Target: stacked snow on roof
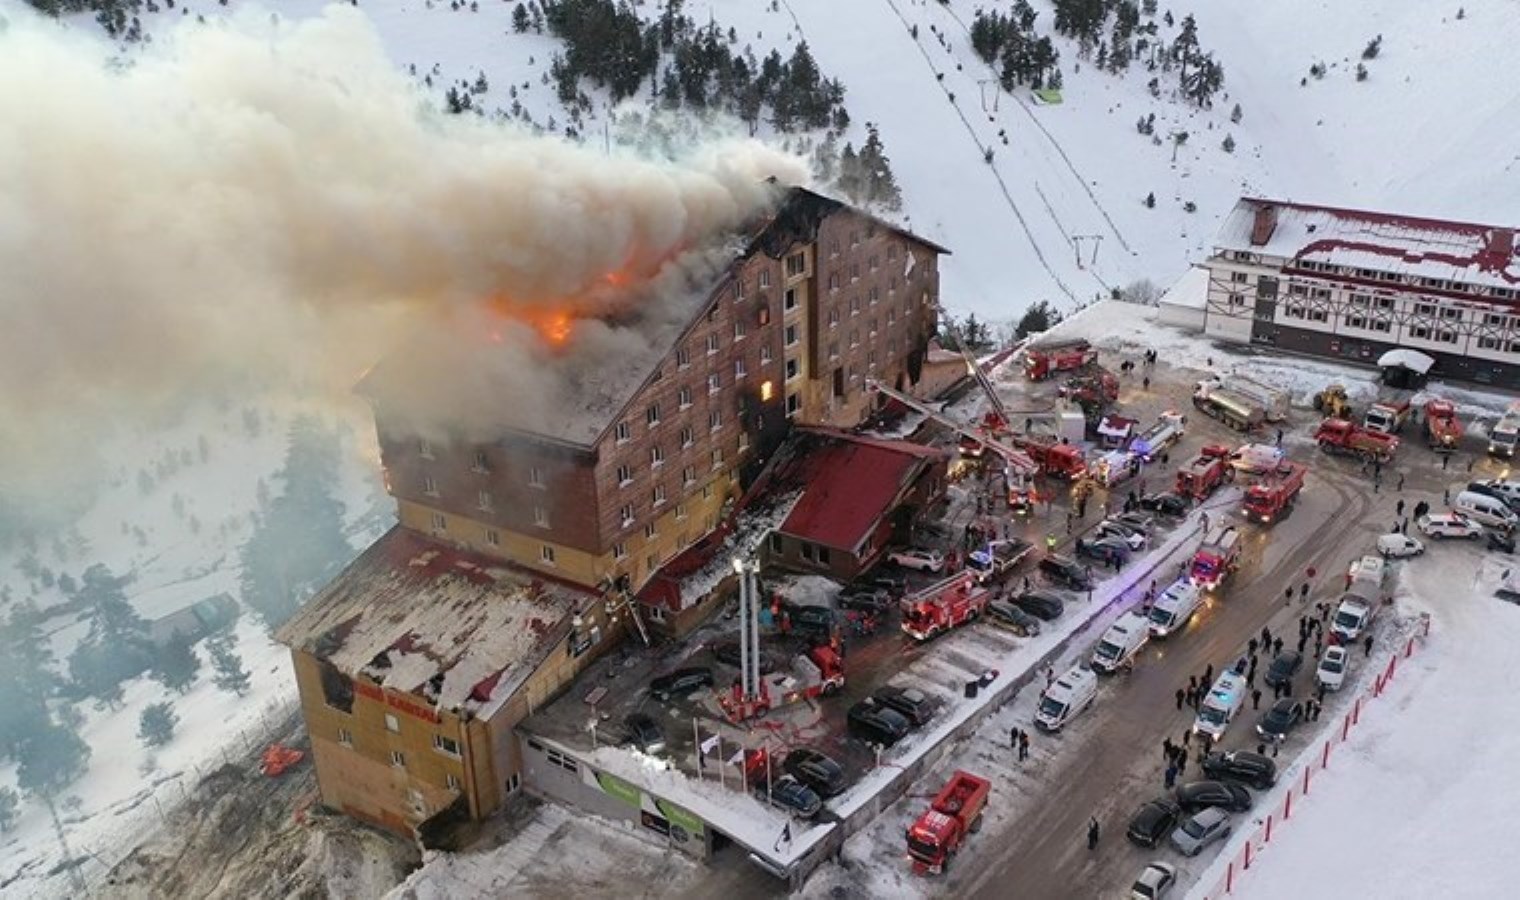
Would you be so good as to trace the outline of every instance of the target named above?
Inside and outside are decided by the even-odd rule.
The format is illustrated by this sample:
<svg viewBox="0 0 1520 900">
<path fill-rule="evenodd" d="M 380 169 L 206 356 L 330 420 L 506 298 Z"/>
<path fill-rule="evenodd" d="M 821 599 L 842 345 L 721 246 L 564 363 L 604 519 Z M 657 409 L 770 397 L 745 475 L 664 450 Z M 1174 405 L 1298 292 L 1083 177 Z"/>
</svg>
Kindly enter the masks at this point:
<svg viewBox="0 0 1520 900">
<path fill-rule="evenodd" d="M 567 620 L 588 596 L 559 586 L 550 586 L 485 558 L 454 551 L 397 526 L 374 544 L 279 631 L 280 642 L 316 655 L 349 676 L 363 675 L 393 690 L 418 694 L 443 710 L 478 709 L 486 716 L 517 688 L 567 630 Z"/>
<path fill-rule="evenodd" d="M 1202 310 L 1206 305 L 1209 271 L 1202 267 L 1191 267 L 1162 295 L 1158 302 L 1159 306 L 1176 306 Z"/>
</svg>

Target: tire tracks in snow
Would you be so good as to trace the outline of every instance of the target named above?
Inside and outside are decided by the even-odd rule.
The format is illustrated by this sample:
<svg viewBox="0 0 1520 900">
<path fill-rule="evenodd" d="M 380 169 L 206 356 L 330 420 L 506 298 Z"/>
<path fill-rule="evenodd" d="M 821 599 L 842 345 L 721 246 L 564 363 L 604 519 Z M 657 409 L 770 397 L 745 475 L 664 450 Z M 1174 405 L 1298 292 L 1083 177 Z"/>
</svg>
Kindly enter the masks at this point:
<svg viewBox="0 0 1520 900">
<path fill-rule="evenodd" d="M 1059 289 L 1073 302 L 1080 302 L 1073 290 L 1059 275 L 1046 257 L 1037 240 L 1029 223 L 1016 203 L 1006 182 L 995 166 L 989 167 L 1009 207 L 1019 223 L 1038 261 Z M 936 66 L 920 39 L 912 36 L 912 27 L 894 0 L 885 0 L 913 41 L 931 72 L 936 76 L 936 82 L 951 104 L 978 150 L 984 155 L 991 148 L 983 143 L 958 103 L 943 82 L 943 73 Z M 1063 236 L 1070 240 L 1070 236 L 1062 229 Z"/>
</svg>

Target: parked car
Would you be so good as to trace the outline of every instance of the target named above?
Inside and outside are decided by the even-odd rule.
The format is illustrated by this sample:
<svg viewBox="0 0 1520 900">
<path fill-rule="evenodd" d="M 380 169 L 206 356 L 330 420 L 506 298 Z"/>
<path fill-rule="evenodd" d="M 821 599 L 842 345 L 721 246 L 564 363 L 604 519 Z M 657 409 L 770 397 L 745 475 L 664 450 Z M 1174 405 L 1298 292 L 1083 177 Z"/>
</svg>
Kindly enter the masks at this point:
<svg viewBox="0 0 1520 900">
<path fill-rule="evenodd" d="M 1176 790 L 1176 802 L 1185 813 L 1192 814 L 1209 807 L 1217 807 L 1234 812 L 1242 812 L 1250 809 L 1252 801 L 1251 793 L 1242 785 L 1231 782 L 1211 780 L 1200 780 L 1178 786 Z"/>
<path fill-rule="evenodd" d="M 1077 538 L 1074 547 L 1077 557 L 1092 559 L 1104 566 L 1127 564 L 1129 556 L 1129 549 L 1121 537 L 1105 537 L 1097 539 Z"/>
<path fill-rule="evenodd" d="M 1164 799 L 1156 799 L 1143 804 L 1131 819 L 1126 834 L 1131 842 L 1147 848 L 1155 848 L 1174 828 L 1181 815 L 1181 810 L 1176 804 Z"/>
<path fill-rule="evenodd" d="M 1377 543 L 1377 552 L 1385 558 L 1399 558 L 1415 556 L 1423 553 L 1425 549 L 1424 544 L 1417 539 L 1396 533 L 1389 533 L 1379 537 Z"/>
<path fill-rule="evenodd" d="M 807 785 L 823 797 L 832 797 L 842 792 L 846 786 L 846 774 L 842 765 L 831 757 L 813 748 L 801 747 L 789 751 L 782 764 L 783 771 Z"/>
<path fill-rule="evenodd" d="M 945 567 L 945 557 L 940 551 L 914 548 L 904 548 L 888 552 L 887 561 L 905 568 L 934 573 L 942 572 Z"/>
<path fill-rule="evenodd" d="M 1191 504 L 1189 499 L 1180 495 L 1169 492 L 1146 495 L 1139 500 L 1140 509 L 1151 511 L 1171 518 L 1183 518 L 1188 514 Z"/>
<path fill-rule="evenodd" d="M 915 728 L 923 725 L 933 716 L 935 704 L 932 699 L 918 689 L 886 685 L 876 690 L 872 697 L 884 706 L 903 715 Z"/>
<path fill-rule="evenodd" d="M 1176 883 L 1176 871 L 1174 867 L 1165 863 L 1152 861 L 1141 872 L 1131 887 L 1131 900 L 1161 900 Z"/>
<path fill-rule="evenodd" d="M 713 646 L 714 658 L 720 663 L 737 668 L 741 665 L 741 648 L 738 641 L 726 641 Z M 775 660 L 762 650 L 760 656 L 760 667 L 763 675 L 775 671 Z"/>
<path fill-rule="evenodd" d="M 891 608 L 896 602 L 895 596 L 885 589 L 866 587 L 847 587 L 838 597 L 838 605 L 844 609 L 878 613 Z"/>
<path fill-rule="evenodd" d="M 1516 545 L 1516 539 L 1513 532 L 1489 529 L 1486 535 L 1488 549 L 1506 553 L 1513 553 Z"/>
<path fill-rule="evenodd" d="M 1037 568 L 1049 582 L 1076 590 L 1089 590 L 1092 585 L 1092 575 L 1089 569 L 1070 557 L 1050 555 L 1040 561 Z"/>
<path fill-rule="evenodd" d="M 1477 539 L 1482 535 L 1483 529 L 1481 525 L 1456 513 L 1445 513 L 1422 516 L 1415 523 L 1420 532 L 1434 539 L 1439 540 L 1455 537 L 1461 539 Z"/>
<path fill-rule="evenodd" d="M 838 621 L 835 612 L 831 607 L 815 605 L 788 604 L 786 608 L 791 630 L 804 636 L 814 636 L 826 639 L 833 634 Z"/>
<path fill-rule="evenodd" d="M 1211 779 L 1241 782 L 1258 790 L 1266 790 L 1276 782 L 1276 766 L 1272 760 L 1262 755 L 1246 751 L 1227 751 L 1207 754 L 1200 763 L 1204 773 Z"/>
<path fill-rule="evenodd" d="M 1012 602 L 1016 607 L 1029 614 L 1045 621 L 1053 621 L 1064 613 L 1064 603 L 1060 597 L 1045 591 L 1031 591 L 1017 596 Z"/>
<path fill-rule="evenodd" d="M 987 608 L 987 616 L 995 624 L 1008 628 L 1020 636 L 1034 636 L 1040 634 L 1040 625 L 1038 620 L 1010 601 L 1000 600 L 990 602 Z"/>
<path fill-rule="evenodd" d="M 1265 683 L 1269 686 L 1275 686 L 1279 684 L 1291 684 L 1292 680 L 1302 666 L 1303 660 L 1302 654 L 1296 651 L 1286 650 L 1276 656 L 1269 665 L 1264 677 Z"/>
<path fill-rule="evenodd" d="M 1269 741 L 1281 742 L 1303 716 L 1303 704 L 1289 697 L 1278 699 L 1261 719 L 1256 728 L 1258 735 Z"/>
<path fill-rule="evenodd" d="M 908 589 L 908 580 L 904 575 L 879 568 L 851 583 L 851 587 L 868 588 L 887 591 L 896 596 L 900 596 L 906 593 Z"/>
<path fill-rule="evenodd" d="M 667 702 L 673 697 L 687 695 L 701 688 L 710 687 L 714 684 L 712 671 L 707 668 L 693 667 L 678 669 L 652 680 L 649 687 L 650 693 L 662 702 Z"/>
<path fill-rule="evenodd" d="M 911 724 L 906 717 L 868 697 L 852 706 L 847 714 L 847 728 L 850 733 L 870 743 L 892 746 L 911 730 Z"/>
<path fill-rule="evenodd" d="M 1345 647 L 1336 645 L 1327 648 L 1316 669 L 1315 678 L 1317 684 L 1322 685 L 1329 690 L 1339 690 L 1344 681 L 1349 662 L 1349 652 Z"/>
<path fill-rule="evenodd" d="M 1129 527 L 1148 536 L 1154 532 L 1156 525 L 1154 516 L 1138 511 L 1120 513 L 1110 517 L 1110 520 Z"/>
<path fill-rule="evenodd" d="M 625 717 L 624 724 L 627 737 L 625 742 L 649 754 L 658 754 L 665 749 L 665 737 L 659 725 L 651 716 L 641 713 L 634 713 Z"/>
<path fill-rule="evenodd" d="M 799 780 L 788 774 L 771 782 L 769 786 L 762 782 L 756 788 L 757 797 L 775 807 L 787 811 L 801 818 L 810 819 L 816 816 L 822 807 L 822 801 L 818 794 Z"/>
<path fill-rule="evenodd" d="M 1231 832 L 1228 813 L 1216 807 L 1210 807 L 1183 821 L 1171 834 L 1171 844 L 1186 856 L 1196 856 L 1210 844 L 1228 836 Z"/>
<path fill-rule="evenodd" d="M 1096 529 L 1096 533 L 1103 539 L 1114 539 L 1122 541 L 1128 551 L 1135 552 L 1144 550 L 1148 543 L 1148 536 L 1146 532 L 1124 521 L 1116 519 L 1110 519 L 1100 522 Z"/>
</svg>

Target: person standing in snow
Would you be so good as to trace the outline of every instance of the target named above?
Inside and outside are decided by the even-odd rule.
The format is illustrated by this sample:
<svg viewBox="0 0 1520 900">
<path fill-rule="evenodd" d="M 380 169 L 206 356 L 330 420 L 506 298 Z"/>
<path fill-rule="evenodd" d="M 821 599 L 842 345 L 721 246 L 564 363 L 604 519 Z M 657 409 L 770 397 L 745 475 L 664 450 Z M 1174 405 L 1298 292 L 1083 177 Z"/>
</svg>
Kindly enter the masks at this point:
<svg viewBox="0 0 1520 900">
<path fill-rule="evenodd" d="M 1364 649 L 1366 657 L 1370 657 L 1373 645 L 1373 636 L 1369 633 L 1364 640 Z"/>
<path fill-rule="evenodd" d="M 1261 693 L 1260 689 L 1253 689 L 1252 692 L 1253 710 L 1259 710 L 1259 704 L 1261 697 Z"/>
<path fill-rule="evenodd" d="M 1096 818 L 1091 818 L 1087 832 L 1087 843 L 1089 851 L 1095 850 L 1100 837 L 1100 831 L 1099 824 Z"/>
<path fill-rule="evenodd" d="M 1177 710 L 1180 711 L 1183 707 L 1185 697 L 1185 693 L 1183 689 L 1179 688 L 1176 692 L 1175 697 Z"/>
<path fill-rule="evenodd" d="M 1030 740 L 1027 732 L 1020 730 L 1019 743 L 1018 760 L 1021 762 L 1028 760 Z"/>
</svg>

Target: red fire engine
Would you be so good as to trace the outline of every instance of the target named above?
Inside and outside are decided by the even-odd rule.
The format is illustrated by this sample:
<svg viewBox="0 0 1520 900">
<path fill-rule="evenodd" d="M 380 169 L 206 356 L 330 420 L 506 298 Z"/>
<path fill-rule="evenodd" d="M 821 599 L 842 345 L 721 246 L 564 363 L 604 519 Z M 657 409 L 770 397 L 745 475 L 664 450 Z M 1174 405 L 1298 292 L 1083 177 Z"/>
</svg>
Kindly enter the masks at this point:
<svg viewBox="0 0 1520 900">
<path fill-rule="evenodd" d="M 1456 416 L 1456 411 L 1453 404 L 1443 399 L 1435 398 L 1426 403 L 1424 409 L 1428 444 L 1439 452 L 1454 450 L 1463 435 L 1463 428 Z"/>
<path fill-rule="evenodd" d="M 1270 523 L 1287 514 L 1302 488 L 1307 469 L 1304 465 L 1293 462 L 1284 462 L 1278 469 L 1267 474 L 1248 489 L 1244 502 L 1244 510 L 1247 517 L 1265 523 Z"/>
<path fill-rule="evenodd" d="M 959 573 L 905 599 L 902 626 L 903 631 L 917 640 L 924 641 L 975 619 L 983 613 L 991 595 L 988 590 L 979 586 L 974 573 L 968 571 Z"/>
<path fill-rule="evenodd" d="M 1237 568 L 1241 550 L 1240 532 L 1233 526 L 1217 527 L 1207 536 L 1195 555 L 1191 565 L 1190 574 L 1192 581 L 1204 590 L 1212 590 L 1233 571 Z"/>
<path fill-rule="evenodd" d="M 791 670 L 763 675 L 760 680 L 760 695 L 747 701 L 743 697 L 743 690 L 737 680 L 728 695 L 719 694 L 719 701 L 727 718 L 734 723 L 761 716 L 774 708 L 823 695 L 833 695 L 845 685 L 845 678 L 842 660 L 836 651 L 827 645 L 817 645 L 808 650 L 806 654 L 795 657 Z"/>
<path fill-rule="evenodd" d="M 1177 494 L 1199 500 L 1205 499 L 1226 480 L 1233 477 L 1234 469 L 1229 463 L 1230 449 L 1220 445 L 1205 445 L 1200 451 L 1199 456 L 1177 473 L 1175 489 Z"/>
<path fill-rule="evenodd" d="M 1321 450 L 1333 454 L 1354 455 L 1385 462 L 1391 459 L 1399 446 L 1399 439 L 1392 435 L 1362 427 L 1348 421 L 1337 419 L 1326 419 L 1313 436 Z"/>
<path fill-rule="evenodd" d="M 1057 372 L 1078 370 L 1096 361 L 1098 353 L 1083 339 L 1044 342 L 1038 346 L 1031 346 L 1026 350 L 1024 363 L 1026 375 L 1032 382 L 1044 380 Z"/>
<path fill-rule="evenodd" d="M 990 782 L 986 779 L 958 770 L 932 801 L 929 809 L 907 830 L 906 839 L 909 857 L 917 874 L 937 874 L 943 872 L 952 858 L 961 848 L 968 835 L 979 830 L 983 810 L 990 791 Z"/>
</svg>

